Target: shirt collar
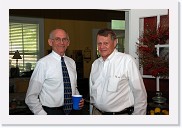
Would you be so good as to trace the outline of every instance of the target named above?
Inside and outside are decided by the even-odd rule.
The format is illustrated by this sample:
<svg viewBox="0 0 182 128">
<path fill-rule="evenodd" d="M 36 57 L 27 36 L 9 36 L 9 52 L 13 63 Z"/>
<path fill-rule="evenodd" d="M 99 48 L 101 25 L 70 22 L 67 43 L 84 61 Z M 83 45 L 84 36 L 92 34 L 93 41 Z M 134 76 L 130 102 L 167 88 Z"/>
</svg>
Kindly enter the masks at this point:
<svg viewBox="0 0 182 128">
<path fill-rule="evenodd" d="M 57 59 L 57 60 L 61 60 L 61 56 L 55 52 L 53 50 L 52 53 L 51 53 L 53 57 Z M 62 56 L 65 57 L 65 54 Z"/>
</svg>

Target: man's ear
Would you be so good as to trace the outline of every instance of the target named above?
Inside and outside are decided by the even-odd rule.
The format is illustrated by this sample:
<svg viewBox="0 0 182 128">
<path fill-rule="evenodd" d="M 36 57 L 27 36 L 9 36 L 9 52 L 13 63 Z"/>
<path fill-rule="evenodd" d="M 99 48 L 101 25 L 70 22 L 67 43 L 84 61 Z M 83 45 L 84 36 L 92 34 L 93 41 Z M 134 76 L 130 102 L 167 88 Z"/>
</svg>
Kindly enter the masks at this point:
<svg viewBox="0 0 182 128">
<path fill-rule="evenodd" d="M 52 40 L 50 39 L 48 39 L 48 42 L 49 46 L 52 46 Z"/>
<path fill-rule="evenodd" d="M 114 42 L 114 46 L 116 49 L 117 42 L 118 44 L 118 39 L 115 39 Z"/>
<path fill-rule="evenodd" d="M 69 41 L 67 46 L 71 45 L 70 44 L 70 41 Z"/>
</svg>

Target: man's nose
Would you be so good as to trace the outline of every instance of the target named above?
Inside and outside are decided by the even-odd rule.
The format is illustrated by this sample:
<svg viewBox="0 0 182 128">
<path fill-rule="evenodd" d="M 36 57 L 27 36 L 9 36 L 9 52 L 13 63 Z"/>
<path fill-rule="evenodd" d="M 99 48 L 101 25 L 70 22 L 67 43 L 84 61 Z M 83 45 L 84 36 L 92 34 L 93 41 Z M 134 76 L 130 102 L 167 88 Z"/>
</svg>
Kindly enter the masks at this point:
<svg viewBox="0 0 182 128">
<path fill-rule="evenodd" d="M 106 46 L 102 43 L 100 46 L 101 49 L 105 47 Z"/>
<path fill-rule="evenodd" d="M 64 44 L 63 40 L 61 38 L 60 43 L 60 44 Z"/>
</svg>

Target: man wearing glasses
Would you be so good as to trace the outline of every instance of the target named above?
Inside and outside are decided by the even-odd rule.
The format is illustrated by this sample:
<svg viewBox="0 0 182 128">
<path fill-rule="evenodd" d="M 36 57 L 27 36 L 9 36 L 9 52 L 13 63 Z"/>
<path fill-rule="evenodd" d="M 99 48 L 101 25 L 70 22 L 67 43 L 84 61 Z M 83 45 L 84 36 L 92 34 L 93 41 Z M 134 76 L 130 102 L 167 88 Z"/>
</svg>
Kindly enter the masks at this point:
<svg viewBox="0 0 182 128">
<path fill-rule="evenodd" d="M 65 92 L 64 90 L 65 86 L 65 83 L 63 71 L 62 65 L 63 67 L 62 61 L 64 61 L 64 63 L 67 69 L 68 74 L 67 76 L 69 80 L 69 81 L 66 82 L 69 83 L 71 89 L 70 91 L 71 95 L 79 94 L 78 90 L 77 89 L 77 80 L 76 65 L 74 60 L 65 55 L 65 52 L 70 43 L 69 37 L 65 30 L 61 29 L 56 29 L 51 32 L 49 36 L 48 43 L 52 48 L 52 52 L 38 61 L 35 68 L 30 80 L 29 85 L 26 96 L 25 101 L 28 106 L 32 112 L 36 115 L 71 115 L 75 114 L 71 107 L 71 109 L 69 113 L 65 113 L 64 109 L 63 111 Z M 79 104 L 79 106 L 81 109 L 84 105 L 84 100 L 82 99 Z"/>
</svg>

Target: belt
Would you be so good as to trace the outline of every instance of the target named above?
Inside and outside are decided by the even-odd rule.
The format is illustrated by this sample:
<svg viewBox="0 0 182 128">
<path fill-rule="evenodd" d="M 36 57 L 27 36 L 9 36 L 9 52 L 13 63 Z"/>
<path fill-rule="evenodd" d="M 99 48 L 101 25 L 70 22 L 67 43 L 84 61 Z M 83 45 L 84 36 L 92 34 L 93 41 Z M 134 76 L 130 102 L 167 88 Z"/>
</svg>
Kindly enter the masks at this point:
<svg viewBox="0 0 182 128">
<path fill-rule="evenodd" d="M 63 110 L 63 106 L 57 107 L 52 107 L 42 106 L 43 108 L 55 110 Z"/>
<path fill-rule="evenodd" d="M 126 114 L 131 115 L 133 113 L 134 109 L 134 107 L 132 106 L 127 108 L 126 108 L 123 110 L 119 112 L 104 112 L 96 108 L 102 115 L 119 115 Z"/>
</svg>

